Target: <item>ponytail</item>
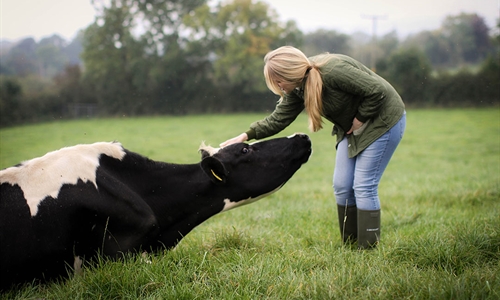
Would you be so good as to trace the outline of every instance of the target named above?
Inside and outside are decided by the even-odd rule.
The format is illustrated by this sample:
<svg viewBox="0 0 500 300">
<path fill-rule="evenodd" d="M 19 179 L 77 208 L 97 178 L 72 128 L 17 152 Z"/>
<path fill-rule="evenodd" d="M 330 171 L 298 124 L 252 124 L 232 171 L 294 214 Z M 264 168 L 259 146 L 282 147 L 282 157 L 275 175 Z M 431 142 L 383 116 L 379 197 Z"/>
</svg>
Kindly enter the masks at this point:
<svg viewBox="0 0 500 300">
<path fill-rule="evenodd" d="M 322 93 L 323 82 L 319 70 L 314 66 L 312 66 L 305 80 L 304 95 L 304 102 L 306 110 L 308 117 L 309 127 L 310 131 L 315 132 L 319 131 L 322 127 L 322 117 L 321 115 L 323 110 Z"/>
</svg>

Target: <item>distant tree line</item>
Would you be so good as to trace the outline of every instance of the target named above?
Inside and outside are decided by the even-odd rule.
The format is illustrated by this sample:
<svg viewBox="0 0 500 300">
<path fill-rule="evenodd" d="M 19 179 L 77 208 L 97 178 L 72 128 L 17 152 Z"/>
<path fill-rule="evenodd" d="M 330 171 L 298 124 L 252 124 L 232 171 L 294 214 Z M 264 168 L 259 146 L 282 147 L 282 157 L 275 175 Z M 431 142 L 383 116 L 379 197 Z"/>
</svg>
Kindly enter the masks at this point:
<svg viewBox="0 0 500 300">
<path fill-rule="evenodd" d="M 308 55 L 330 52 L 347 54 L 372 67 L 391 82 L 410 106 L 497 106 L 500 102 L 500 43 L 498 29 L 493 35 L 481 16 L 465 13 L 445 18 L 440 28 L 410 36 L 400 42 L 395 31 L 376 39 L 361 33 L 349 36 L 332 30 L 320 30 L 305 34 L 299 30 L 294 21 L 282 21 L 276 12 L 263 2 L 252 0 L 235 0 L 213 7 L 208 5 L 206 0 L 112 0 L 108 3 L 94 2 L 97 14 L 95 22 L 81 32 L 69 43 L 57 36 L 45 38 L 38 43 L 31 38 L 23 40 L 2 52 L 0 68 L 0 126 L 64 118 L 104 116 L 247 112 L 271 111 L 277 99 L 266 87 L 262 73 L 264 56 L 268 51 L 283 45 L 292 45 L 301 49 Z"/>
</svg>

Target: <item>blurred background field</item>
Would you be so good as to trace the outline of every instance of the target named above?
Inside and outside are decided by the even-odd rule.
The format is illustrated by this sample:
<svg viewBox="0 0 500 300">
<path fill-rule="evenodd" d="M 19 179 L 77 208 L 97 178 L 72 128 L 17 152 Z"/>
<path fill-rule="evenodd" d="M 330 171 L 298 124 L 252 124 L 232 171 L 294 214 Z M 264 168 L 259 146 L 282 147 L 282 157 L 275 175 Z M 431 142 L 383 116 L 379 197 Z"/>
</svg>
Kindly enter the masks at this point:
<svg viewBox="0 0 500 300">
<path fill-rule="evenodd" d="M 311 158 L 280 191 L 255 203 L 215 216 L 199 226 L 182 240 L 175 250 L 149 254 L 150 265 L 140 256 L 130 256 L 120 262 L 103 261 L 95 267 L 85 269 L 83 274 L 64 282 L 47 285 L 29 285 L 1 296 L 6 298 L 143 299 L 205 299 L 209 298 L 228 299 L 323 299 L 327 298 L 376 299 L 499 299 L 500 292 L 500 109 L 408 109 L 406 133 L 382 180 L 380 191 L 382 206 L 382 241 L 377 250 L 361 252 L 341 245 L 331 181 L 335 158 L 334 140 L 330 135 L 330 123 L 319 133 L 311 134 L 314 152 Z M 0 163 L 3 168 L 59 148 L 75 144 L 117 140 L 127 148 L 157 160 L 181 163 L 196 163 L 201 159 L 197 149 L 202 141 L 214 146 L 246 129 L 249 124 L 266 114 L 241 114 L 201 116 L 103 119 L 53 122 L 0 129 Z M 306 116 L 302 115 L 279 136 L 306 131 L 307 123 Z"/>
</svg>

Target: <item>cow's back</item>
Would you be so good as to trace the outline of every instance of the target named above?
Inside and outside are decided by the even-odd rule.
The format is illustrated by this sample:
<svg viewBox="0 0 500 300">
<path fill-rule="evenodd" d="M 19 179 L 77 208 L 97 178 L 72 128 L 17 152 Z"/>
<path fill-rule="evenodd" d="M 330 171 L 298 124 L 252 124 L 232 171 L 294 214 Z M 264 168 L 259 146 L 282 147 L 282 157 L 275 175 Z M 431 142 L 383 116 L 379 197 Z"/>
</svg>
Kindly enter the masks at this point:
<svg viewBox="0 0 500 300">
<path fill-rule="evenodd" d="M 120 159 L 126 154 L 119 143 L 98 143 L 90 145 L 80 145 L 51 152 L 46 155 L 0 171 L 0 285 L 4 287 L 16 282 L 30 281 L 35 278 L 48 279 L 66 273 L 66 268 L 71 267 L 76 253 L 94 255 L 100 238 L 92 231 L 97 230 L 106 231 L 97 224 L 96 204 L 100 201 L 96 180 L 96 176 L 101 156 L 111 156 L 116 159 Z"/>
</svg>

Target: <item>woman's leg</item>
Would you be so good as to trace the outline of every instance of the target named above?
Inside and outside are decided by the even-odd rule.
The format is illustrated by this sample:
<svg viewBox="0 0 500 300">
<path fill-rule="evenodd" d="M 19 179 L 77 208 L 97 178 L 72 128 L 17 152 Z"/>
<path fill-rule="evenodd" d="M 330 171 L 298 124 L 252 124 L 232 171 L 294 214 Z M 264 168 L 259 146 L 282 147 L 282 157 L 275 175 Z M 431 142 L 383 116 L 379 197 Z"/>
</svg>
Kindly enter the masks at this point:
<svg viewBox="0 0 500 300">
<path fill-rule="evenodd" d="M 400 121 L 387 132 L 373 143 L 357 156 L 356 160 L 354 176 L 354 190 L 356 202 L 358 210 L 357 216 L 358 234 L 358 248 L 363 249 L 370 248 L 376 245 L 380 238 L 380 202 L 378 194 L 378 187 L 382 176 L 394 152 L 402 138 L 406 124 L 406 117 L 404 114 Z"/>
<path fill-rule="evenodd" d="M 347 137 L 338 145 L 337 150 L 335 169 L 333 181 L 334 191 L 337 203 L 338 219 L 341 237 L 344 243 L 353 242 L 357 239 L 357 211 L 353 188 L 355 164 L 355 158 L 349 159 L 347 151 Z"/>
<path fill-rule="evenodd" d="M 347 138 L 344 138 L 339 144 L 337 148 L 335 168 L 334 172 L 333 181 L 333 186 L 337 204 L 345 206 L 352 206 L 356 205 L 356 203 L 353 186 L 354 182 L 354 174 L 356 163 L 356 158 L 348 158 L 348 143 Z"/>
<path fill-rule="evenodd" d="M 378 187 L 382 176 L 393 154 L 402 138 L 405 129 L 406 117 L 404 114 L 399 122 L 383 135 L 369 146 L 356 157 L 353 186 L 355 195 L 355 201 L 358 208 L 364 210 L 376 210 L 380 209 L 380 201 L 378 195 Z"/>
</svg>

